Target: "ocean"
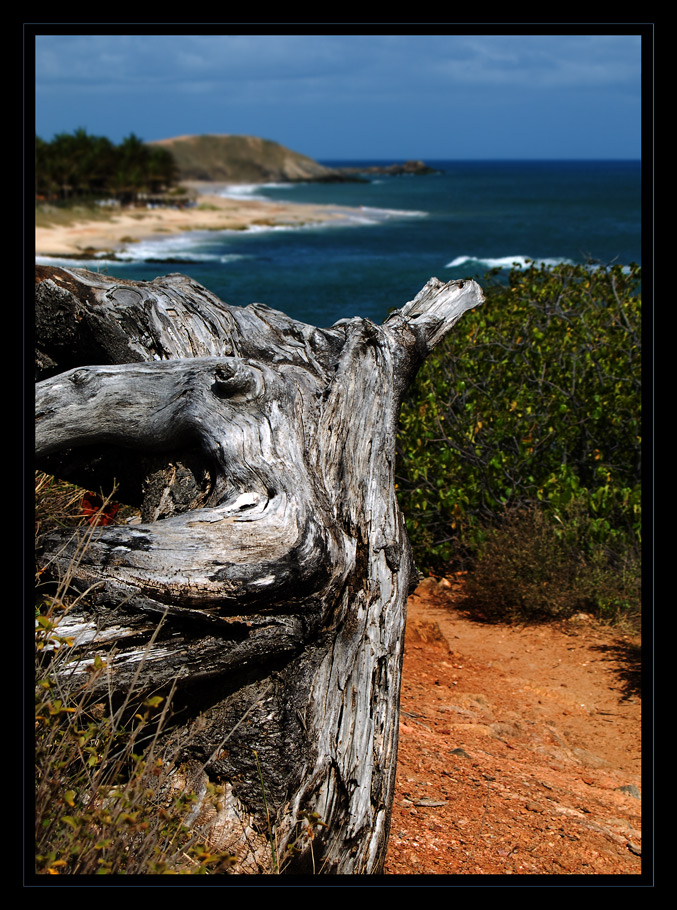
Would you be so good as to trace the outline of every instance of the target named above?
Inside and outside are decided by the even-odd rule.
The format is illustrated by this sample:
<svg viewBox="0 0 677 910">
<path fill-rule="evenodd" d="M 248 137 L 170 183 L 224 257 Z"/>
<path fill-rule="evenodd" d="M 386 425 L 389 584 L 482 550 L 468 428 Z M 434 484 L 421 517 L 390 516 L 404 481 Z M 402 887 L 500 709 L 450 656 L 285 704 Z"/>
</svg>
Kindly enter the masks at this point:
<svg viewBox="0 0 677 910">
<path fill-rule="evenodd" d="M 539 263 L 641 263 L 641 164 L 637 161 L 425 161 L 437 173 L 412 176 L 371 175 L 367 183 L 257 185 L 224 188 L 223 193 L 282 201 L 356 207 L 355 216 L 337 223 L 289 227 L 265 227 L 244 231 L 194 232 L 130 245 L 123 261 L 100 260 L 86 265 L 119 278 L 148 280 L 170 272 L 185 272 L 229 304 L 241 306 L 258 301 L 320 328 L 345 317 L 362 316 L 381 323 L 390 309 L 404 306 L 432 276 L 444 280 L 483 276 L 489 269 L 523 266 L 530 260 Z M 393 163 L 372 161 L 322 161 L 329 166 L 366 166 Z"/>
</svg>

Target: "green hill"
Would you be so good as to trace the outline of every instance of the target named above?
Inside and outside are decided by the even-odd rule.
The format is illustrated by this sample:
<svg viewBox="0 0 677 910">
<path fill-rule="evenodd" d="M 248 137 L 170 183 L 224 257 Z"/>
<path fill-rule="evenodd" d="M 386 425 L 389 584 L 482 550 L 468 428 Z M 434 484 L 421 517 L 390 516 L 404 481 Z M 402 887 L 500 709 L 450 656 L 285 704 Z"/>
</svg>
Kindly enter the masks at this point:
<svg viewBox="0 0 677 910">
<path fill-rule="evenodd" d="M 273 141 L 250 136 L 232 135 L 188 135 L 147 143 L 154 146 L 162 146 L 171 152 L 179 169 L 180 180 L 237 183 L 314 181 L 329 182 L 351 180 L 355 178 L 324 166 L 306 156 L 293 151 Z"/>
</svg>

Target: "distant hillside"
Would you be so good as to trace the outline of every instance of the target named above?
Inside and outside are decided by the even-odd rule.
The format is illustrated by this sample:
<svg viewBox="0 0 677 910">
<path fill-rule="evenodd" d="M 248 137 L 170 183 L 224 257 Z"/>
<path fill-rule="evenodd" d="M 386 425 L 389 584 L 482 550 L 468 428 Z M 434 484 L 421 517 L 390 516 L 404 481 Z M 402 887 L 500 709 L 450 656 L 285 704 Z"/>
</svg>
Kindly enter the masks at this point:
<svg viewBox="0 0 677 910">
<path fill-rule="evenodd" d="M 274 141 L 249 136 L 229 135 L 189 135 L 148 143 L 168 149 L 174 157 L 181 180 L 233 183 L 289 182 L 302 181 L 336 182 L 357 179 L 339 171 L 324 166 L 306 156 L 290 150 Z"/>
</svg>

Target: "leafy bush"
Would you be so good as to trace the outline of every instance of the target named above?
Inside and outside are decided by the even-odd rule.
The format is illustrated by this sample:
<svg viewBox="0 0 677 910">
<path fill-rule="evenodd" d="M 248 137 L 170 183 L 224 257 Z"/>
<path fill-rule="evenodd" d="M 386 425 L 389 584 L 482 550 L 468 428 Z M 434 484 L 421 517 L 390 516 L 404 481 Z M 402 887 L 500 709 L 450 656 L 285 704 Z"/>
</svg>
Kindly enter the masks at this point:
<svg viewBox="0 0 677 910">
<path fill-rule="evenodd" d="M 399 494 L 419 567 L 438 570 L 473 561 L 492 526 L 513 509 L 539 505 L 549 520 L 564 522 L 573 503 L 586 515 L 586 545 L 618 554 L 628 549 L 637 555 L 641 540 L 641 307 L 639 267 L 594 267 L 563 265 L 551 269 L 533 266 L 525 270 L 513 270 L 502 284 L 494 271 L 484 278 L 486 302 L 461 320 L 450 337 L 425 362 L 401 410 L 398 473 Z"/>
</svg>

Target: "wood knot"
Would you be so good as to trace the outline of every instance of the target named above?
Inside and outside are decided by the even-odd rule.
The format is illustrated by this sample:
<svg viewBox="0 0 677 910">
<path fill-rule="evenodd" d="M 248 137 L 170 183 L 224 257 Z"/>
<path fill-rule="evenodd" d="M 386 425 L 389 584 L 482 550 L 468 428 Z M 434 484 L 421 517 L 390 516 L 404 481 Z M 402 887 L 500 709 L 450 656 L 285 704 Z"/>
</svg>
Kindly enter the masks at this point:
<svg viewBox="0 0 677 910">
<path fill-rule="evenodd" d="M 219 398 L 231 398 L 236 395 L 241 395 L 250 392 L 255 386 L 255 379 L 250 370 L 231 364 L 225 364 L 216 368 L 214 372 L 214 381 L 211 388 L 214 395 Z"/>
<path fill-rule="evenodd" d="M 70 379 L 73 384 L 78 385 L 83 385 L 88 380 L 89 376 L 88 370 L 78 369 L 71 375 Z"/>
</svg>

